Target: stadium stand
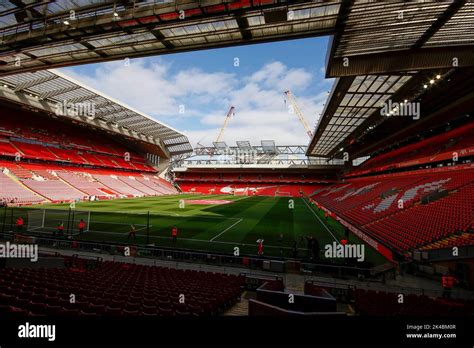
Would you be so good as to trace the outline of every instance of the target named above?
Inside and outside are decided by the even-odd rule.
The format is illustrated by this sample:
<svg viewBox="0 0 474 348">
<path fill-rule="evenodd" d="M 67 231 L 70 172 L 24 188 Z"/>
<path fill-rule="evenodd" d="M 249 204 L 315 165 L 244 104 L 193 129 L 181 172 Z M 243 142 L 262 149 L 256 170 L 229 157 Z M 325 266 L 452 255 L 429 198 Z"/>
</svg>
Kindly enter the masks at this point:
<svg viewBox="0 0 474 348">
<path fill-rule="evenodd" d="M 22 183 L 31 189 L 31 190 L 48 199 L 52 202 L 58 202 L 78 200 L 82 199 L 85 195 L 85 194 L 69 186 L 63 182 L 58 179 L 52 180 L 47 180 L 23 179 Z"/>
<path fill-rule="evenodd" d="M 425 139 L 376 156 L 366 161 L 356 170 L 352 171 L 345 176 L 350 177 L 358 176 L 358 175 L 383 171 L 396 168 L 401 168 L 438 162 L 453 158 L 454 151 L 459 158 L 470 156 L 474 153 L 474 124 L 470 123 L 444 133 L 430 137 Z"/>
<path fill-rule="evenodd" d="M 295 175 L 284 175 L 253 174 L 233 175 L 228 173 L 216 174 L 200 173 L 202 174 L 192 173 L 186 173 L 184 176 L 181 172 L 176 181 L 183 192 L 190 192 L 206 194 L 226 194 L 233 193 L 237 195 L 276 196 L 282 196 L 299 197 L 303 195 L 309 195 L 321 186 L 317 184 L 311 184 L 319 180 L 315 178 L 305 178 Z"/>
<path fill-rule="evenodd" d="M 115 193 L 109 189 L 105 189 L 104 185 L 100 184 L 92 175 L 85 173 L 79 172 L 59 171 L 58 176 L 62 179 L 86 194 L 92 196 L 96 196 L 101 198 L 108 197 L 115 197 L 119 195 Z"/>
<path fill-rule="evenodd" d="M 457 232 L 464 232 L 473 227 L 473 214 L 474 206 L 473 201 L 474 173 L 469 165 L 463 169 L 455 170 L 438 169 L 352 179 L 348 179 L 345 183 L 331 186 L 312 195 L 313 200 L 336 214 L 345 220 L 358 226 L 369 234 L 400 252 L 404 252 L 436 241 Z"/>
<path fill-rule="evenodd" d="M 99 136 L 92 131 L 87 129 L 76 128 L 71 125 L 62 125 L 61 134 L 57 132 L 53 121 L 43 117 L 35 117 L 26 112 L 15 112 L 21 115 L 10 113 L 2 110 L 2 125 L 0 129 L 0 134 L 3 134 L 0 144 L 0 154 L 9 157 L 21 156 L 21 158 L 56 162 L 64 162 L 81 165 L 85 164 L 108 168 L 154 172 L 154 169 L 145 163 L 145 159 L 133 151 L 111 140 Z M 124 157 L 129 157 L 131 161 L 126 161 Z M 23 126 L 28 123 L 28 127 Z M 136 160 L 137 164 L 133 165 Z"/>
<path fill-rule="evenodd" d="M 95 175 L 94 177 L 100 182 L 104 185 L 116 192 L 120 194 L 125 195 L 131 197 L 140 197 L 145 195 L 144 193 L 134 188 L 118 178 L 117 176 L 113 175 L 114 176 L 108 175 Z"/>
<path fill-rule="evenodd" d="M 7 204 L 11 203 L 20 205 L 29 204 L 39 203 L 45 201 L 45 199 L 22 186 L 16 183 L 12 178 L 0 171 L 0 186 L 1 190 L 0 196 L 0 200 Z"/>
<path fill-rule="evenodd" d="M 118 316 L 194 316 L 217 314 L 234 304 L 241 295 L 244 277 L 198 271 L 170 269 L 161 267 L 130 264 L 115 262 L 102 262 L 92 269 L 86 269 L 84 260 L 70 257 L 66 258 L 67 268 L 40 268 L 36 269 L 20 268 L 0 268 L 0 315 L 16 317 L 54 315 L 71 317 Z M 76 301 L 73 305 L 69 300 L 70 293 L 76 294 Z M 185 304 L 179 302 L 179 294 L 185 295 Z"/>
<path fill-rule="evenodd" d="M 156 195 L 161 193 L 157 191 L 156 191 L 137 180 L 136 177 L 132 176 L 120 176 L 119 179 L 127 185 L 135 189 L 136 190 L 148 195 Z"/>
<path fill-rule="evenodd" d="M 7 161 L 1 161 L 0 167 L 7 171 L 9 176 L 3 173 L 5 189 L 0 190 L 0 199 L 11 204 L 30 204 L 47 201 L 53 202 L 78 200 L 93 196 L 102 199 L 116 198 L 120 196 L 134 197 L 139 196 L 153 196 L 179 193 L 176 189 L 166 181 L 151 175 L 144 175 L 133 172 L 127 172 L 88 168 L 72 167 L 67 170 L 60 166 L 47 164 L 29 164 L 25 163 L 21 165 Z"/>
<path fill-rule="evenodd" d="M 421 248 L 421 250 L 428 250 L 446 248 L 455 247 L 453 246 L 459 247 L 471 245 L 474 245 L 474 232 L 468 233 L 459 233 L 454 235 L 450 235 L 450 236 L 446 238 L 432 243 Z"/>
<path fill-rule="evenodd" d="M 93 130 L 61 122 L 60 133 L 55 120 L 20 110 L 1 109 L 0 142 L 0 169 L 8 173 L 2 175 L 2 182 L 5 186 L 0 192 L 0 200 L 9 204 L 23 205 L 44 202 L 59 202 L 83 199 L 93 196 L 101 199 L 116 198 L 120 196 L 137 197 L 152 195 L 174 194 L 178 193 L 175 187 L 165 180 L 155 176 L 156 170 L 138 153 L 107 137 L 96 134 Z"/>
</svg>

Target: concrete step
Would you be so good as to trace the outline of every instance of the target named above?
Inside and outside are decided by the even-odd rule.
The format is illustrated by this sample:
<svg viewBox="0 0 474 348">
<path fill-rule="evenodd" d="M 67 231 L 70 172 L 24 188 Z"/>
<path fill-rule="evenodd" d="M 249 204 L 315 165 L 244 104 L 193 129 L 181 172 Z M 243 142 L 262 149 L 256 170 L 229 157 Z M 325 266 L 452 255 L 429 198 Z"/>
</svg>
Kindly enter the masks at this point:
<svg viewBox="0 0 474 348">
<path fill-rule="evenodd" d="M 241 297 L 240 301 L 239 301 L 232 307 L 227 310 L 223 315 L 226 316 L 248 316 L 248 312 L 249 302 L 246 295 L 246 292 L 244 292 Z"/>
</svg>

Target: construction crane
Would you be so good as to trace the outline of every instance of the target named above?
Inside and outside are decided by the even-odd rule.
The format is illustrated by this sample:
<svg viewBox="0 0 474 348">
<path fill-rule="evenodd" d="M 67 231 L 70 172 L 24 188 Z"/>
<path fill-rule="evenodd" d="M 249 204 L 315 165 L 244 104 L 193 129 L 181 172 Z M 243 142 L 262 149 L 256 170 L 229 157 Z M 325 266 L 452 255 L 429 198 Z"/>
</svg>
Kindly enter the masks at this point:
<svg viewBox="0 0 474 348">
<path fill-rule="evenodd" d="M 293 95 L 290 90 L 288 90 L 284 92 L 285 95 L 292 105 L 294 110 L 303 126 L 305 128 L 306 132 L 311 139 L 313 136 L 313 134 L 302 113 L 299 108 Z"/>
<path fill-rule="evenodd" d="M 216 140 L 216 143 L 220 141 L 223 135 L 224 131 L 227 126 L 228 123 L 230 119 L 234 114 L 235 107 L 233 106 L 231 106 L 227 114 L 222 128 L 221 129 L 219 134 Z"/>
</svg>

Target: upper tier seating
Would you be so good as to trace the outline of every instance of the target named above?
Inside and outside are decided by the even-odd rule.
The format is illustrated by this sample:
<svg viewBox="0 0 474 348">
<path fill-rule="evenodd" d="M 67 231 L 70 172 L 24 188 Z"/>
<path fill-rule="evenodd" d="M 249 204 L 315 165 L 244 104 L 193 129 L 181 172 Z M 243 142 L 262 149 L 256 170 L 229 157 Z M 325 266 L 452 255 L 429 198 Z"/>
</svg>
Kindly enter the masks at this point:
<svg viewBox="0 0 474 348">
<path fill-rule="evenodd" d="M 42 315 L 76 317 L 117 316 L 200 316 L 220 313 L 235 303 L 241 294 L 244 283 L 244 277 L 189 270 L 184 270 L 111 262 L 104 262 L 95 269 L 79 269 L 77 264 L 72 268 L 61 269 L 53 268 L 48 269 L 6 268 L 0 269 L 0 317 L 13 316 L 17 317 Z M 76 295 L 76 302 L 72 304 L 69 300 L 71 292 Z M 184 303 L 180 303 L 180 294 L 184 295 Z"/>
<path fill-rule="evenodd" d="M 60 162 L 65 162 L 82 165 L 86 164 L 103 167 L 152 172 L 156 172 L 140 155 L 118 143 L 109 137 L 79 126 L 63 123 L 57 124 L 61 121 L 53 121 L 49 118 L 30 114 L 26 112 L 0 109 L 0 155 L 13 157 L 19 155 L 24 159 L 30 159 Z M 130 157 L 130 162 L 124 159 Z"/>
<path fill-rule="evenodd" d="M 25 143 L 19 142 L 14 142 L 13 140 L 12 144 L 22 152 L 23 157 L 27 158 L 47 160 L 52 160 L 54 161 L 60 159 L 56 155 L 51 152 L 48 148 L 42 145 Z"/>
<path fill-rule="evenodd" d="M 13 157 L 14 156 L 18 153 L 18 151 L 8 140 L 2 139 L 1 138 L 0 145 L 0 155 L 8 155 Z"/>
<path fill-rule="evenodd" d="M 474 150 L 474 122 L 441 134 L 417 142 L 383 154 L 373 157 L 362 164 L 356 169 L 349 174 L 353 176 L 366 172 L 384 170 L 395 167 L 403 167 L 439 161 L 452 158 L 452 153 L 457 152 L 459 157 L 468 154 L 462 151 L 469 149 Z"/>
</svg>

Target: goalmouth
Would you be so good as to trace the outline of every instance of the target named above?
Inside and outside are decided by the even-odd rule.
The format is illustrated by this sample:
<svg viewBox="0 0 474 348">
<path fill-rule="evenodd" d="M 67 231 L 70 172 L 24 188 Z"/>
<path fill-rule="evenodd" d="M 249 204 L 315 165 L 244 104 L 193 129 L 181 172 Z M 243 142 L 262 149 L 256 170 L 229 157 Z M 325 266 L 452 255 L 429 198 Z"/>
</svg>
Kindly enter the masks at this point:
<svg viewBox="0 0 474 348">
<path fill-rule="evenodd" d="M 90 231 L 90 211 L 62 210 L 35 209 L 28 211 L 27 216 L 28 216 L 27 231 L 37 233 L 53 234 L 57 230 L 59 225 L 63 223 L 64 229 L 64 235 L 79 235 L 79 225 L 82 219 L 84 223 L 84 232 Z"/>
</svg>

